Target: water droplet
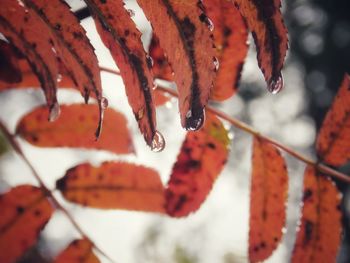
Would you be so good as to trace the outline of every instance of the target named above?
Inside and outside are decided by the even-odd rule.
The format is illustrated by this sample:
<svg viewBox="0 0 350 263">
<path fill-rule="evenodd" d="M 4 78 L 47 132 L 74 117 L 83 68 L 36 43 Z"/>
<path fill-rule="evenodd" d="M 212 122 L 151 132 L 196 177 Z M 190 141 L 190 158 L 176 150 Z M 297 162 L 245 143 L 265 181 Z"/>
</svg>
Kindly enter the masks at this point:
<svg viewBox="0 0 350 263">
<path fill-rule="evenodd" d="M 101 99 L 101 106 L 102 110 L 108 109 L 107 108 L 109 103 L 107 98 L 103 97 Z"/>
<path fill-rule="evenodd" d="M 49 115 L 49 121 L 52 122 L 56 120 L 57 120 L 60 115 L 60 107 L 58 103 L 56 101 L 52 107 L 51 107 Z"/>
<path fill-rule="evenodd" d="M 146 60 L 148 68 L 152 68 L 154 64 L 153 58 L 151 56 L 147 55 L 146 56 Z"/>
<path fill-rule="evenodd" d="M 213 57 L 214 70 L 217 71 L 219 70 L 220 64 L 218 59 L 216 58 L 218 57 Z"/>
<path fill-rule="evenodd" d="M 63 75 L 59 74 L 57 76 L 57 81 L 58 83 L 62 81 L 62 76 Z"/>
<path fill-rule="evenodd" d="M 208 18 L 207 17 L 205 21 L 210 31 L 213 31 L 214 29 L 214 25 L 212 21 Z"/>
<path fill-rule="evenodd" d="M 185 129 L 189 131 L 194 131 L 198 130 L 203 126 L 205 118 L 204 111 L 203 111 L 198 115 L 200 116 L 195 116 L 193 115 L 191 110 L 186 113 L 186 120 Z"/>
<path fill-rule="evenodd" d="M 283 77 L 282 76 L 280 72 L 276 77 L 271 78 L 268 83 L 268 91 L 272 93 L 272 94 L 276 94 L 282 90 L 284 85 Z"/>
<path fill-rule="evenodd" d="M 127 9 L 128 14 L 129 12 L 130 17 L 134 17 L 135 15 L 135 11 L 131 9 Z"/>
<path fill-rule="evenodd" d="M 143 118 L 144 114 L 144 110 L 145 109 L 141 108 L 136 115 L 136 119 L 139 120 L 141 120 Z"/>
<path fill-rule="evenodd" d="M 163 135 L 159 132 L 157 130 L 153 138 L 151 145 L 151 150 L 155 152 L 159 152 L 163 150 L 165 147 L 165 141 Z"/>
<path fill-rule="evenodd" d="M 152 90 L 156 90 L 158 87 L 158 85 L 156 84 L 154 84 Z"/>
</svg>

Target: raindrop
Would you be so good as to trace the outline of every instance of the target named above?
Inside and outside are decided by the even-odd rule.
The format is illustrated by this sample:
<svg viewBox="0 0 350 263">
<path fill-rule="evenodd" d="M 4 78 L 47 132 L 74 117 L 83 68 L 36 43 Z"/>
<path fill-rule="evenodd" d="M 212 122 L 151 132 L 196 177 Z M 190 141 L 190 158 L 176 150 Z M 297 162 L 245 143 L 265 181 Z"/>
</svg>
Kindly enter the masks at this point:
<svg viewBox="0 0 350 263">
<path fill-rule="evenodd" d="M 148 68 L 152 68 L 154 64 L 153 58 L 151 56 L 147 55 L 146 56 L 146 60 Z"/>
<path fill-rule="evenodd" d="M 60 115 L 60 107 L 58 103 L 56 101 L 52 107 L 51 107 L 49 115 L 49 121 L 52 122 L 56 120 L 57 120 Z"/>
<path fill-rule="evenodd" d="M 282 76 L 280 72 L 276 77 L 271 78 L 268 83 L 268 91 L 273 94 L 276 94 L 282 90 L 284 85 L 283 77 Z"/>
<path fill-rule="evenodd" d="M 165 141 L 163 135 L 159 132 L 157 130 L 153 138 L 151 145 L 151 150 L 155 152 L 161 152 L 165 147 Z"/>
<path fill-rule="evenodd" d="M 127 9 L 127 11 L 130 16 L 130 17 L 134 17 L 135 15 L 135 11 L 131 9 Z"/>
<path fill-rule="evenodd" d="M 100 104 L 101 102 L 101 107 L 103 110 L 107 109 L 109 103 L 107 98 L 103 97 L 102 96 L 101 100 Z"/>
<path fill-rule="evenodd" d="M 218 59 L 216 58 L 218 57 L 213 57 L 214 70 L 217 71 L 219 70 L 220 64 Z"/>
<path fill-rule="evenodd" d="M 203 126 L 205 117 L 204 112 L 203 110 L 199 115 L 200 116 L 193 116 L 193 115 L 191 110 L 186 113 L 186 122 L 185 129 L 189 131 L 194 131 L 198 130 Z"/>
<path fill-rule="evenodd" d="M 62 76 L 63 75 L 59 74 L 57 76 L 57 81 L 58 83 L 62 81 Z"/>
</svg>

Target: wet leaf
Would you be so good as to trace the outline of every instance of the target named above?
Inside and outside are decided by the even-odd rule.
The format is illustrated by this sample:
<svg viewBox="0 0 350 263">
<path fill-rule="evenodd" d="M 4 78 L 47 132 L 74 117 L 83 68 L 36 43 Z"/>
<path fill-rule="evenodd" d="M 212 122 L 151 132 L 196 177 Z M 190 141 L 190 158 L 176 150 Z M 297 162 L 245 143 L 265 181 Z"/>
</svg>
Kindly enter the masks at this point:
<svg viewBox="0 0 350 263">
<path fill-rule="evenodd" d="M 11 189 L 9 192 L 0 195 L 0 209 L 1 213 L 0 220 L 0 262 L 5 263 L 14 262 L 22 256 L 25 252 L 28 249 L 35 244 L 41 231 L 50 218 L 53 212 L 53 208 L 46 197 L 40 189 L 36 187 L 27 185 L 23 185 Z"/>
<path fill-rule="evenodd" d="M 100 262 L 93 252 L 92 248 L 93 248 L 91 242 L 86 239 L 82 239 L 80 240 L 75 240 L 69 244 L 69 245 L 65 250 L 60 253 L 54 262 L 57 263 L 81 262 L 88 263 L 98 263 Z"/>
<path fill-rule="evenodd" d="M 329 164 L 336 166 L 341 166 L 350 160 L 350 80 L 349 75 L 346 74 L 339 90 L 330 109 L 327 114 L 320 131 L 317 140 L 317 152 L 320 159 Z"/>
<path fill-rule="evenodd" d="M 152 73 L 148 64 L 145 52 L 140 38 L 141 34 L 132 20 L 128 11 L 124 8 L 124 4 L 122 0 L 108 0 L 104 1 L 94 0 L 85 0 L 94 16 L 96 27 L 106 47 L 110 50 L 113 57 L 120 70 L 120 73 L 124 82 L 129 103 L 138 122 L 141 133 L 143 134 L 146 142 L 149 146 L 152 146 L 152 142 L 156 134 L 156 121 L 155 108 L 153 104 L 152 92 L 151 91 L 154 86 Z"/>
<path fill-rule="evenodd" d="M 284 160 L 277 148 L 271 144 L 258 138 L 254 138 L 253 148 L 252 167 L 251 197 L 250 202 L 250 219 L 249 242 L 249 258 L 250 262 L 257 262 L 262 261 L 269 257 L 276 248 L 282 237 L 282 230 L 285 225 L 286 211 L 285 205 L 287 200 L 288 184 L 288 175 L 286 165 Z"/>
<path fill-rule="evenodd" d="M 207 103 L 215 74 L 214 69 L 214 55 L 213 42 L 211 38 L 211 33 L 208 27 L 210 26 L 209 21 L 201 8 L 197 5 L 198 1 L 194 0 L 181 1 L 177 0 L 157 0 L 153 1 L 145 0 L 137 0 L 152 25 L 155 34 L 158 36 L 160 45 L 164 50 L 175 74 L 174 79 L 179 91 L 179 106 L 182 126 L 188 130 L 197 130 L 202 126 L 204 119 L 204 109 Z"/>
<path fill-rule="evenodd" d="M 19 69 L 16 51 L 12 45 L 0 39 L 0 83 L 4 82 L 5 83 L 11 83 L 11 84 L 20 82 L 22 78 L 20 69 Z"/>
<path fill-rule="evenodd" d="M 122 114 L 111 109 L 107 109 L 105 113 L 105 123 L 104 132 L 97 142 L 91 135 L 95 128 L 95 124 L 99 117 L 94 105 L 89 105 L 77 104 L 75 105 L 63 105 L 61 108 L 61 117 L 55 122 L 46 122 L 45 107 L 39 107 L 34 110 L 22 118 L 18 124 L 16 133 L 35 146 L 44 147 L 77 147 L 91 149 L 101 149 L 120 154 L 132 153 L 134 151 L 132 139 L 127 127 L 127 122 L 125 118 Z"/>
<path fill-rule="evenodd" d="M 164 188 L 156 171 L 150 168 L 129 163 L 117 162 L 107 162 L 98 167 L 94 167 L 89 164 L 82 164 L 70 169 L 63 178 L 57 181 L 57 187 L 66 199 L 72 202 L 91 207 L 103 209 L 120 209 L 141 211 L 154 212 L 163 212 L 164 200 Z"/>
<path fill-rule="evenodd" d="M 223 0 L 211 0 L 203 2 L 208 16 L 214 24 L 214 41 L 216 48 L 216 56 L 218 59 L 219 67 L 210 98 L 214 100 L 221 101 L 229 98 L 237 91 L 245 58 L 247 54 L 248 48 L 247 40 L 248 36 L 247 26 L 243 18 L 231 1 Z"/>
<path fill-rule="evenodd" d="M 281 0 L 234 0 L 235 4 L 247 22 L 248 27 L 251 31 L 256 45 L 258 62 L 260 68 L 263 73 L 268 85 L 268 90 L 273 93 L 276 93 L 282 89 L 283 85 L 283 80 L 281 75 L 281 71 L 287 51 L 288 45 L 287 30 L 284 24 L 280 9 L 281 5 Z"/>
<path fill-rule="evenodd" d="M 174 217 L 178 217 L 185 216 L 192 212 L 196 211 L 204 201 L 209 193 L 216 179 L 222 170 L 228 158 L 228 148 L 229 142 L 228 133 L 219 119 L 208 112 L 205 126 L 200 130 L 196 132 L 189 132 L 186 137 L 173 168 L 169 182 L 165 192 L 166 200 L 166 210 L 168 214 Z"/>
<path fill-rule="evenodd" d="M 307 263 L 318 262 L 336 262 L 337 253 L 340 245 L 342 229 L 340 203 L 341 205 L 341 195 L 332 181 L 328 178 L 318 173 L 313 167 L 309 166 L 306 169 L 304 178 L 303 203 L 301 222 L 297 235 L 296 242 L 293 253 L 291 262 L 303 262 Z"/>
</svg>

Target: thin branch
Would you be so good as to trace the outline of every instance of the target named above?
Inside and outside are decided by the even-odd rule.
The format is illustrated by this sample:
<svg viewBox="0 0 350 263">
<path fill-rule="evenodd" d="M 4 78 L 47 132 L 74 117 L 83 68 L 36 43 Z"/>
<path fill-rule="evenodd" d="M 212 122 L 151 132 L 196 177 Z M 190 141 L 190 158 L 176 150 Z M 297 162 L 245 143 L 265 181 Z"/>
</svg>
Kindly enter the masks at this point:
<svg viewBox="0 0 350 263">
<path fill-rule="evenodd" d="M 0 121 L 0 129 L 15 151 L 22 159 L 27 165 L 38 182 L 42 190 L 52 201 L 56 208 L 63 212 L 72 224 L 76 229 L 82 236 L 82 237 L 87 239 L 98 252 L 108 260 L 113 263 L 115 261 L 110 258 L 107 254 L 92 241 L 76 221 L 68 211 L 59 202 L 48 187 L 45 184 L 41 178 L 23 152 L 16 140 L 14 136 L 10 133 L 5 125 Z"/>
<path fill-rule="evenodd" d="M 323 164 L 317 162 L 308 157 L 301 154 L 279 142 L 267 136 L 263 135 L 252 127 L 243 122 L 239 120 L 229 116 L 223 112 L 213 107 L 207 105 L 207 110 L 213 113 L 219 117 L 227 121 L 236 127 L 254 136 L 256 136 L 264 140 L 269 142 L 290 155 L 309 165 L 311 165 L 321 172 L 338 179 L 345 182 L 350 183 L 350 176 L 349 176 Z M 178 97 L 177 92 L 164 86 L 158 85 L 158 89 L 163 92 L 169 94 L 174 97 Z M 118 71 L 103 67 L 100 67 L 101 70 L 116 75 L 121 75 Z"/>
</svg>

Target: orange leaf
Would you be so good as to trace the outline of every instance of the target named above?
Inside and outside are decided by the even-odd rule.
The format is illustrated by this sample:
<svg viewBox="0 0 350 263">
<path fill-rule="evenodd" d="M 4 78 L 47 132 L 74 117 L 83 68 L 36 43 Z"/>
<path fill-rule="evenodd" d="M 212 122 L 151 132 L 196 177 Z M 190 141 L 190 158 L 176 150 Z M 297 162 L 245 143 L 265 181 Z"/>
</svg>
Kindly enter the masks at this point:
<svg viewBox="0 0 350 263">
<path fill-rule="evenodd" d="M 166 210 L 169 215 L 176 217 L 185 216 L 197 210 L 205 200 L 213 185 L 223 168 L 228 156 L 228 148 L 229 140 L 227 131 L 224 127 L 220 120 L 208 112 L 205 126 L 200 130 L 196 132 L 189 132 L 182 146 L 176 162 L 173 168 L 169 182 L 165 193 L 166 199 Z"/>
<path fill-rule="evenodd" d="M 68 170 L 65 176 L 57 181 L 57 187 L 62 193 L 65 198 L 69 201 L 91 207 L 103 209 L 120 209 L 153 212 L 164 212 L 164 188 L 156 171 L 150 168 L 133 164 L 118 162 L 107 162 L 96 168 L 88 164 L 82 164 Z"/>
<path fill-rule="evenodd" d="M 210 99 L 221 101 L 230 98 L 237 90 L 244 62 L 248 49 L 247 41 L 248 33 L 246 24 L 243 18 L 232 2 L 225 0 L 211 0 L 203 2 L 207 11 L 208 16 L 212 21 L 214 25 L 214 41 L 216 48 L 216 55 L 219 61 L 220 66 L 214 83 L 214 88 L 212 91 Z"/>
<path fill-rule="evenodd" d="M 341 201 L 341 195 L 332 181 L 328 178 L 317 172 L 314 167 L 308 166 L 306 169 L 304 179 L 304 186 L 303 205 L 301 223 L 298 232 L 292 258 L 292 262 L 336 262 L 337 253 L 341 240 L 341 234 L 342 230 L 340 205 Z"/>
<path fill-rule="evenodd" d="M 91 242 L 86 239 L 81 239 L 83 240 L 75 240 L 62 252 L 58 256 L 54 262 L 57 263 L 67 263 L 71 262 L 72 263 L 77 262 L 92 263 L 96 263 L 100 262 L 98 258 L 95 255 L 92 250 L 93 246 L 92 246 Z"/>
<path fill-rule="evenodd" d="M 131 137 L 127 128 L 127 122 L 125 118 L 122 114 L 111 109 L 107 109 L 105 113 L 105 119 L 106 123 L 104 128 L 104 132 L 98 142 L 91 138 L 91 133 L 94 129 L 96 120 L 98 120 L 98 116 L 94 105 L 83 105 L 77 104 L 68 106 L 63 105 L 61 108 L 61 117 L 55 122 L 46 122 L 46 112 L 44 107 L 39 107 L 30 113 L 23 117 L 17 127 L 17 133 L 30 143 L 36 146 L 43 147 L 78 147 L 92 149 L 102 149 L 121 154 L 132 153 L 134 149 Z"/>
<path fill-rule="evenodd" d="M 256 45 L 257 51 L 258 64 L 261 69 L 268 84 L 268 90 L 273 93 L 280 91 L 283 87 L 283 80 L 281 75 L 281 71 L 284 61 L 288 45 L 287 30 L 284 25 L 280 9 L 281 5 L 281 0 L 234 0 L 234 2 L 241 13 L 246 20 L 248 27 L 251 31 Z"/>
<path fill-rule="evenodd" d="M 341 166 L 350 160 L 350 80 L 349 75 L 346 74 L 336 97 L 334 100 L 332 105 L 326 116 L 317 139 L 317 153 L 321 160 L 329 164 L 336 166 Z"/>
<path fill-rule="evenodd" d="M 2 82 L 3 83 L 11 83 L 11 84 L 20 82 L 22 78 L 21 76 L 21 72 L 19 68 L 18 61 L 16 58 L 17 55 L 15 49 L 8 43 L 0 39 L 0 58 L 1 56 L 0 65 L 0 86 Z"/>
<path fill-rule="evenodd" d="M 50 218 L 53 212 L 53 208 L 46 197 L 40 189 L 36 187 L 27 185 L 23 185 L 11 189 L 10 191 L 4 194 L 0 195 L 0 208 L 1 212 L 0 221 L 0 262 L 3 263 L 14 262 L 29 248 L 35 244 L 42 229 L 46 224 Z"/>
<path fill-rule="evenodd" d="M 55 53 L 52 50 L 52 36 L 50 31 L 37 15 L 30 10 L 26 10 L 20 3 L 19 1 L 7 0 L 2 0 L 0 11 L 0 31 L 21 53 L 25 55 L 31 67 L 38 77 L 45 94 L 48 105 L 52 115 L 52 119 L 56 118 L 58 107 L 56 95 L 56 88 L 58 72 L 58 67 Z"/>
<path fill-rule="evenodd" d="M 215 75 L 213 59 L 215 55 L 210 31 L 207 26 L 208 20 L 203 12 L 197 4 L 199 0 L 189 0 L 185 1 L 171 0 L 137 0 L 152 25 L 154 32 L 159 38 L 160 45 L 164 50 L 175 74 L 174 79 L 179 91 L 179 104 L 182 126 L 189 130 L 197 130 L 202 126 L 204 119 L 204 109 L 207 103 L 208 99 Z"/>
<path fill-rule="evenodd" d="M 156 135 L 156 121 L 155 108 L 153 104 L 152 92 L 151 91 L 154 85 L 152 73 L 150 69 L 151 66 L 146 56 L 141 40 L 141 34 L 132 20 L 129 13 L 124 7 L 124 2 L 121 0 L 108 0 L 104 1 L 94 0 L 85 0 L 94 16 L 96 27 L 106 47 L 110 50 L 113 57 L 120 70 L 121 75 L 125 84 L 127 97 L 136 119 L 147 144 L 152 147 L 152 143 Z"/>
<path fill-rule="evenodd" d="M 269 257 L 276 248 L 282 237 L 282 230 L 285 225 L 286 209 L 285 205 L 287 197 L 288 185 L 288 176 L 285 162 L 279 151 L 271 144 L 258 138 L 254 138 L 253 148 L 252 167 L 251 197 L 250 204 L 250 220 L 249 243 L 249 258 L 251 262 L 257 262 L 262 261 Z"/>
</svg>

